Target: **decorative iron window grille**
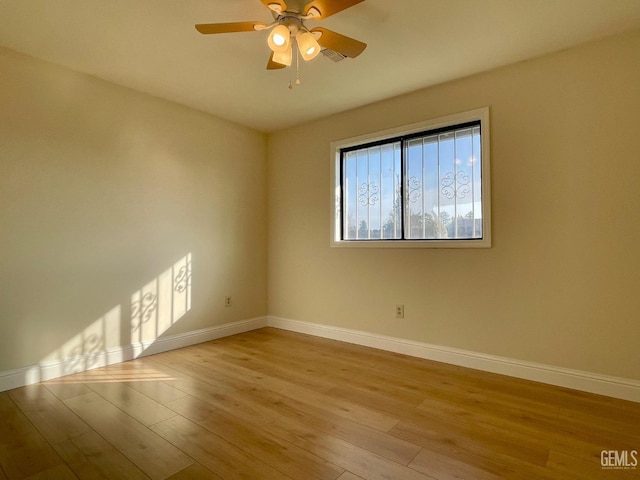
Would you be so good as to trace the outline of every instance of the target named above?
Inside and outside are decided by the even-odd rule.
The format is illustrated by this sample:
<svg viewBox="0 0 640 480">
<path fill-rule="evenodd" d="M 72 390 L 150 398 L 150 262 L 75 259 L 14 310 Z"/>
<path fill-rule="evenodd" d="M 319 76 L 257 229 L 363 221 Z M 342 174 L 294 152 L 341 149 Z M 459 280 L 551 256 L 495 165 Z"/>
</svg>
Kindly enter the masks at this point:
<svg viewBox="0 0 640 480">
<path fill-rule="evenodd" d="M 482 123 L 479 119 L 438 128 L 409 133 L 366 143 L 351 145 L 339 149 L 339 171 L 336 180 L 338 190 L 336 240 L 343 242 L 400 241 L 405 240 L 428 241 L 482 241 L 486 236 L 483 210 L 483 175 L 487 170 L 483 169 Z"/>
</svg>

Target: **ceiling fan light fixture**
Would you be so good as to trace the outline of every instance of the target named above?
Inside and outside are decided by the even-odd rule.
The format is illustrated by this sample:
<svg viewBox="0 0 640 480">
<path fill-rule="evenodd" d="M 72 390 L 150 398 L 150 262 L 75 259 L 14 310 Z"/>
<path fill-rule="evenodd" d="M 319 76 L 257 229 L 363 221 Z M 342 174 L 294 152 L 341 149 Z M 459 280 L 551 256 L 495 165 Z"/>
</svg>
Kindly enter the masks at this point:
<svg viewBox="0 0 640 480">
<path fill-rule="evenodd" d="M 290 66 L 292 62 L 292 49 L 290 45 L 287 49 L 274 52 L 273 55 L 272 60 L 277 63 L 288 66 Z"/>
<path fill-rule="evenodd" d="M 279 25 L 273 29 L 268 38 L 268 44 L 272 51 L 275 52 L 286 51 L 284 50 L 290 49 L 290 41 L 291 37 L 289 29 L 284 25 Z"/>
<path fill-rule="evenodd" d="M 320 53 L 327 55 L 333 53 L 336 59 L 355 58 L 363 52 L 367 44 L 321 27 L 317 27 L 310 30 L 304 25 L 306 20 L 322 20 L 360 3 L 366 0 L 260 0 L 263 5 L 270 9 L 274 21 L 269 24 L 258 21 L 232 22 L 201 24 L 195 24 L 195 29 L 203 35 L 270 30 L 266 40 L 271 51 L 266 70 L 276 70 L 291 66 L 294 55 L 297 70 L 300 56 L 305 61 L 313 60 Z M 287 8 L 287 2 L 293 3 L 291 8 Z"/>
<path fill-rule="evenodd" d="M 304 60 L 307 61 L 311 60 L 317 56 L 320 52 L 321 48 L 319 44 L 313 35 L 309 32 L 304 32 L 296 37 L 298 47 L 301 55 Z"/>
</svg>

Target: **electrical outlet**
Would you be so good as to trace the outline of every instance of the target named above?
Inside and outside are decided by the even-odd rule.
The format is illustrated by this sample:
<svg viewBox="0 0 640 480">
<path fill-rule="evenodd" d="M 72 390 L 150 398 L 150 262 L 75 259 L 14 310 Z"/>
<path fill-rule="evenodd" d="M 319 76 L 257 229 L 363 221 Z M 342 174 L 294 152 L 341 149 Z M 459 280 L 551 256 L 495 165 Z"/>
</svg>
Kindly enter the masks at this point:
<svg viewBox="0 0 640 480">
<path fill-rule="evenodd" d="M 402 304 L 397 304 L 396 306 L 395 313 L 395 317 L 398 318 L 404 318 L 404 305 Z"/>
<path fill-rule="evenodd" d="M 224 301 L 224 306 L 227 307 L 231 307 L 232 305 L 232 300 L 231 296 L 225 296 Z"/>
</svg>

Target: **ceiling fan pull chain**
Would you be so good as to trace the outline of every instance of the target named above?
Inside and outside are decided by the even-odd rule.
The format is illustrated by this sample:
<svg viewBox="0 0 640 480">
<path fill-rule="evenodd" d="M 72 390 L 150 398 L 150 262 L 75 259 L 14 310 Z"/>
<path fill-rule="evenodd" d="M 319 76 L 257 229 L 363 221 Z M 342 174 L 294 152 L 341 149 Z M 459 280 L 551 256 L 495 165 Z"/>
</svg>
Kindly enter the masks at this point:
<svg viewBox="0 0 640 480">
<path fill-rule="evenodd" d="M 293 45 L 292 46 L 292 50 L 296 60 L 295 62 L 296 64 L 296 76 L 295 85 L 298 86 L 302 83 L 301 82 L 299 76 L 299 50 L 295 44 Z M 289 82 L 288 87 L 291 91 L 293 88 L 293 84 L 291 78 L 291 70 L 290 73 L 290 78 Z"/>
<path fill-rule="evenodd" d="M 299 50 L 297 46 L 298 45 L 295 45 L 296 57 L 296 85 L 300 85 L 301 83 L 299 76 Z"/>
</svg>

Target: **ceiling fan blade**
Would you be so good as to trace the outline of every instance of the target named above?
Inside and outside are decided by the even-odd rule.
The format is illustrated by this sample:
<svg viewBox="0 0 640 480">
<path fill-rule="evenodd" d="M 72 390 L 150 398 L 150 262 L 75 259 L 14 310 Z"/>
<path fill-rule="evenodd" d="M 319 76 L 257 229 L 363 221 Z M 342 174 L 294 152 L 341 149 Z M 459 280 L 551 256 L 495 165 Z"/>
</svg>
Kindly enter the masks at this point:
<svg viewBox="0 0 640 480">
<path fill-rule="evenodd" d="M 274 61 L 273 62 L 273 58 L 274 52 L 271 52 L 267 66 L 267 70 L 274 70 L 286 68 L 286 65 L 281 64 Z"/>
<path fill-rule="evenodd" d="M 317 27 L 311 30 L 312 33 L 319 33 L 321 34 L 317 41 L 323 47 L 342 54 L 350 58 L 354 58 L 361 54 L 366 48 L 367 44 L 351 38 L 321 27 Z"/>
<path fill-rule="evenodd" d="M 286 3 L 282 0 L 261 0 L 262 3 L 268 8 L 276 12 L 277 13 L 284 12 L 287 8 L 287 7 Z"/>
<path fill-rule="evenodd" d="M 235 22 L 231 23 L 198 24 L 194 26 L 201 34 L 210 34 L 231 33 L 238 32 L 255 31 L 261 27 L 266 27 L 267 25 L 262 22 Z"/>
<path fill-rule="evenodd" d="M 324 19 L 341 11 L 360 3 L 365 0 L 313 0 L 304 7 L 304 15 L 311 15 L 311 18 L 316 19 Z"/>
</svg>

